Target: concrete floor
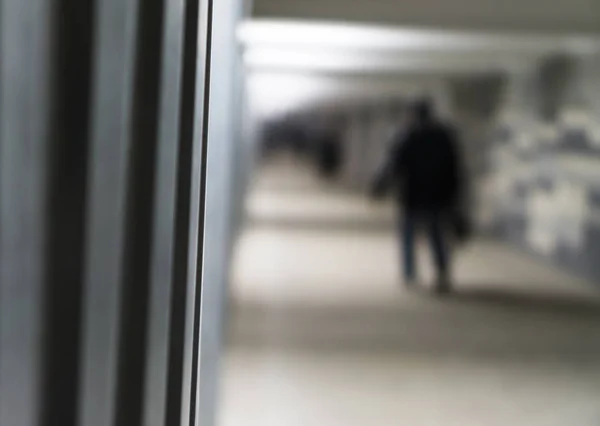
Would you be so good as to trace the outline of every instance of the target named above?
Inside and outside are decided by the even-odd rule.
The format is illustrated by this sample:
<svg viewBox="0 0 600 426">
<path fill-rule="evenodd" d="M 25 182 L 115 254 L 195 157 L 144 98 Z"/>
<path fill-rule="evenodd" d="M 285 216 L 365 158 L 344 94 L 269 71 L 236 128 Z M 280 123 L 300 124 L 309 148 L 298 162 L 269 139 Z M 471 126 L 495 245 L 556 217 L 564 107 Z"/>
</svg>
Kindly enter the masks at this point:
<svg viewBox="0 0 600 426">
<path fill-rule="evenodd" d="M 544 426 L 600 425 L 600 298 L 592 286 L 498 243 L 479 240 L 456 252 L 456 295 L 441 301 L 425 291 L 410 294 L 402 288 L 398 270 L 391 205 L 372 205 L 366 200 L 321 187 L 306 175 L 272 171 L 263 175 L 248 201 L 248 225 L 237 246 L 228 343 L 223 363 L 220 418 L 220 426 L 355 426 L 372 425 L 450 426 L 511 425 Z M 420 258 L 425 283 L 432 276 L 426 253 Z"/>
</svg>

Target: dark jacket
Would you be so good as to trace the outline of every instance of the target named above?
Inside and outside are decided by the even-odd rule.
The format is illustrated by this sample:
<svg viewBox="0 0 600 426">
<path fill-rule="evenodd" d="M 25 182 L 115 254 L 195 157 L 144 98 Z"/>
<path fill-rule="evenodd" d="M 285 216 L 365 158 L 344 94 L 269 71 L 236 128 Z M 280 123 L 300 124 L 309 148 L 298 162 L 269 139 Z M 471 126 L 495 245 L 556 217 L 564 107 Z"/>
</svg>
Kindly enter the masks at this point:
<svg viewBox="0 0 600 426">
<path fill-rule="evenodd" d="M 390 154 L 384 167 L 377 179 L 375 191 L 380 193 L 390 187 L 395 189 L 399 201 L 406 209 L 423 210 L 441 210 L 454 207 L 459 200 L 463 188 L 461 164 L 456 137 L 454 131 L 444 124 L 432 120 L 412 127 L 403 136 L 397 136 Z"/>
</svg>

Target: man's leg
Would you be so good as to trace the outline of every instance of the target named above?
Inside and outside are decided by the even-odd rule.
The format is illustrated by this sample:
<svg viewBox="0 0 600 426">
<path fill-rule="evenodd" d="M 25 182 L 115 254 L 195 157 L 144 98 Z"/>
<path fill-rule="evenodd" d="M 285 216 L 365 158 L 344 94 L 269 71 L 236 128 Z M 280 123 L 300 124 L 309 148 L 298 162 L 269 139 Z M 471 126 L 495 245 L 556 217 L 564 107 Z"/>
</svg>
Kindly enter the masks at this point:
<svg viewBox="0 0 600 426">
<path fill-rule="evenodd" d="M 436 289 L 440 293 L 448 293 L 451 289 L 449 265 L 450 259 L 450 255 L 448 246 L 446 242 L 446 236 L 444 231 L 443 216 L 441 213 L 433 212 L 428 217 L 429 234 L 432 253 L 438 275 Z"/>
<path fill-rule="evenodd" d="M 405 211 L 403 216 L 401 229 L 403 245 L 403 268 L 405 283 L 407 285 L 413 285 L 416 277 L 415 263 L 414 244 L 416 222 L 416 214 L 413 212 Z"/>
</svg>

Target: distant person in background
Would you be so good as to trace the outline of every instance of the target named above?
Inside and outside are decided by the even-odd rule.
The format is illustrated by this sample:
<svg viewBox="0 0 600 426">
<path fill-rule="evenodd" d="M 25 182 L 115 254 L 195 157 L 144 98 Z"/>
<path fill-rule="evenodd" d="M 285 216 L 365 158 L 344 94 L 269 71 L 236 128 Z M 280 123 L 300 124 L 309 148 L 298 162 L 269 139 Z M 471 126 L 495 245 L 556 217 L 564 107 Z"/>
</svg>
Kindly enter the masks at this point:
<svg viewBox="0 0 600 426">
<path fill-rule="evenodd" d="M 341 167 L 342 161 L 342 155 L 341 144 L 339 140 L 338 135 L 334 132 L 329 131 L 320 136 L 317 146 L 317 157 L 319 173 L 324 177 L 328 179 L 334 178 L 338 173 Z"/>
<path fill-rule="evenodd" d="M 461 198 L 463 187 L 461 165 L 456 137 L 450 127 L 436 118 L 431 103 L 427 100 L 420 100 L 410 108 L 407 128 L 403 129 L 395 139 L 390 153 L 383 168 L 377 176 L 373 190 L 373 195 L 382 197 L 389 189 L 394 188 L 402 212 L 401 227 L 403 254 L 403 266 L 405 282 L 409 287 L 415 284 L 417 277 L 415 262 L 415 237 L 418 231 L 424 230 L 428 235 L 437 272 L 436 291 L 442 294 L 447 293 L 451 290 L 451 256 L 448 240 L 449 231 L 465 232 L 466 225 L 459 223 L 456 211 Z"/>
</svg>

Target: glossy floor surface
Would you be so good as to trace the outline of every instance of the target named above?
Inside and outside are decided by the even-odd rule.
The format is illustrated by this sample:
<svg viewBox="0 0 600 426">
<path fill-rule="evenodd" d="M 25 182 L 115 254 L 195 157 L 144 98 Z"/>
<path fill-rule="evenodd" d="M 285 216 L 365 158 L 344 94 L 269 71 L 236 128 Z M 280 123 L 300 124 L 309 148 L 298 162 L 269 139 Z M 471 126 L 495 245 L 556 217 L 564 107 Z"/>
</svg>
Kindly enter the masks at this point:
<svg viewBox="0 0 600 426">
<path fill-rule="evenodd" d="M 600 425 L 600 297 L 592 286 L 509 247 L 490 241 L 475 241 L 455 253 L 456 293 L 443 301 L 432 296 L 426 288 L 432 276 L 426 246 L 420 259 L 424 290 L 408 293 L 400 281 L 392 205 L 374 204 L 361 197 L 319 184 L 306 173 L 273 170 L 263 173 L 247 200 L 247 223 L 236 248 L 227 343 L 222 366 L 220 426 L 478 426 L 482 425 L 573 426 Z"/>
</svg>

